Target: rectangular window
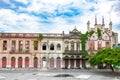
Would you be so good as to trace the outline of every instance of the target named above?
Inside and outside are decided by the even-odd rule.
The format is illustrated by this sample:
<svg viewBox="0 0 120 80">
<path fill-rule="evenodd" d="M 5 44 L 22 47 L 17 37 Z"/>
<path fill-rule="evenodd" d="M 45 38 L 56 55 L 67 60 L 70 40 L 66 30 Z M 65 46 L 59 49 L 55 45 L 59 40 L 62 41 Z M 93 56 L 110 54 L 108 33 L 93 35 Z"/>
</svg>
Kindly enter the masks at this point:
<svg viewBox="0 0 120 80">
<path fill-rule="evenodd" d="M 95 50 L 94 42 L 91 42 L 90 45 L 90 50 Z"/>
<path fill-rule="evenodd" d="M 74 42 L 72 42 L 71 45 L 71 49 L 73 52 L 74 48 Z"/>
<path fill-rule="evenodd" d="M 23 49 L 23 41 L 19 41 L 19 51 L 22 51 Z"/>
<path fill-rule="evenodd" d="M 68 48 L 68 44 L 65 44 L 65 51 L 68 51 L 69 47 Z"/>
<path fill-rule="evenodd" d="M 102 49 L 101 48 L 101 42 L 98 42 L 98 50 Z"/>
<path fill-rule="evenodd" d="M 3 50 L 7 50 L 7 41 L 5 41 L 7 40 L 3 41 Z"/>
</svg>

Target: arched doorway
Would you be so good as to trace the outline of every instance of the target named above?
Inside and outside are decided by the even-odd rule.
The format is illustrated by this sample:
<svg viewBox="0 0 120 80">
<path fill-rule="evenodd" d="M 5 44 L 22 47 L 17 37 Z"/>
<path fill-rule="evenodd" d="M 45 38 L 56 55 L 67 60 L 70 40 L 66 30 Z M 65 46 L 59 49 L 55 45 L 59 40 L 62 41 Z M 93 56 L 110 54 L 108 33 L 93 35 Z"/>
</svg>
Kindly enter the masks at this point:
<svg viewBox="0 0 120 80">
<path fill-rule="evenodd" d="M 80 68 L 80 57 L 78 55 L 76 58 L 76 67 L 79 68 Z"/>
<path fill-rule="evenodd" d="M 2 68 L 6 68 L 7 63 L 7 59 L 8 58 L 4 57 L 2 59 Z"/>
<path fill-rule="evenodd" d="M 16 61 L 15 57 L 12 57 L 11 60 L 11 68 L 15 68 L 15 61 Z"/>
<path fill-rule="evenodd" d="M 19 57 L 18 60 L 18 68 L 22 68 L 22 57 Z"/>
<path fill-rule="evenodd" d="M 44 68 L 48 67 L 45 65 L 47 64 L 46 59 L 46 57 L 43 57 L 42 60 L 42 67 Z"/>
<path fill-rule="evenodd" d="M 61 67 L 61 61 L 60 57 L 57 57 L 56 64 L 56 69 L 60 69 Z"/>
<path fill-rule="evenodd" d="M 34 57 L 34 68 L 37 68 L 38 66 L 38 58 L 36 57 Z"/>
<path fill-rule="evenodd" d="M 69 57 L 67 56 L 66 55 L 64 59 L 65 63 L 65 68 L 68 68 L 69 66 Z"/>
<path fill-rule="evenodd" d="M 74 66 L 74 56 L 71 56 L 70 61 L 70 68 L 72 68 L 73 70 Z"/>
<path fill-rule="evenodd" d="M 25 68 L 28 68 L 29 66 L 29 57 L 25 57 Z"/>
<path fill-rule="evenodd" d="M 54 67 L 54 58 L 51 58 L 50 61 L 50 69 L 53 69 Z"/>
</svg>

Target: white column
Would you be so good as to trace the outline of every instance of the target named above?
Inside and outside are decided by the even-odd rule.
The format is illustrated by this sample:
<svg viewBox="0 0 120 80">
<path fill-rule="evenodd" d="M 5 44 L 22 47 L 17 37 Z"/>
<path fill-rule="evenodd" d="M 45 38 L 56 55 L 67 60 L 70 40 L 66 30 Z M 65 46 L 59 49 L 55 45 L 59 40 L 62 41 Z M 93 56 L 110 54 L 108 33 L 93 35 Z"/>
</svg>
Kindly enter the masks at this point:
<svg viewBox="0 0 120 80">
<path fill-rule="evenodd" d="M 29 67 L 33 67 L 33 58 L 31 54 L 30 57 L 29 64 L 30 62 Z"/>
<path fill-rule="evenodd" d="M 25 40 L 23 40 L 23 51 L 25 51 Z"/>
<path fill-rule="evenodd" d="M 40 66 L 40 54 L 39 53 L 37 54 L 38 60 L 38 69 Z"/>
<path fill-rule="evenodd" d="M 70 61 L 72 60 L 68 59 L 69 63 L 68 69 L 69 67 L 70 69 L 71 63 Z"/>
<path fill-rule="evenodd" d="M 69 42 L 69 50 L 71 50 L 71 44 Z"/>
<path fill-rule="evenodd" d="M 7 67 L 10 68 L 10 61 L 11 61 L 9 52 L 10 50 L 10 40 L 7 40 L 7 50 L 8 54 L 7 61 Z"/>
<path fill-rule="evenodd" d="M 65 68 L 65 60 L 61 58 L 63 58 L 64 57 L 59 58 L 61 59 L 61 68 Z"/>
<path fill-rule="evenodd" d="M 32 46 L 31 47 L 32 53 L 34 50 L 34 40 L 32 40 L 31 43 Z"/>
<path fill-rule="evenodd" d="M 16 57 L 15 62 L 16 60 L 15 64 L 15 68 L 18 68 L 18 58 L 16 56 L 15 59 Z"/>
<path fill-rule="evenodd" d="M 18 51 L 19 42 L 20 41 L 16 40 L 16 51 Z"/>
<path fill-rule="evenodd" d="M 22 59 L 22 68 L 25 68 L 25 60 L 23 56 Z"/>
<path fill-rule="evenodd" d="M 74 68 L 76 68 L 76 59 L 74 59 Z"/>
<path fill-rule="evenodd" d="M 31 46 L 31 40 L 29 40 L 29 50 L 31 53 L 31 48 L 32 44 Z"/>
<path fill-rule="evenodd" d="M 3 45 L 3 40 L 0 40 L 0 52 L 2 52 L 2 51 L 3 47 L 2 49 Z"/>
<path fill-rule="evenodd" d="M 9 46 L 8 51 L 11 51 L 12 44 L 12 40 L 9 40 Z"/>
<path fill-rule="evenodd" d="M 10 68 L 10 63 L 11 59 L 10 58 L 10 54 L 8 54 L 8 58 L 6 55 L 7 59 L 7 66 L 6 67 Z"/>
<path fill-rule="evenodd" d="M 54 68 L 58 67 L 56 66 L 57 62 L 56 60 L 58 59 L 54 58 Z"/>
<path fill-rule="evenodd" d="M 74 49 L 76 52 L 77 48 L 76 50 L 77 47 L 75 46 L 77 46 L 75 41 L 74 45 Z"/>
<path fill-rule="evenodd" d="M 40 41 L 38 41 L 38 50 L 39 54 L 41 50 L 40 47 Z"/>
</svg>

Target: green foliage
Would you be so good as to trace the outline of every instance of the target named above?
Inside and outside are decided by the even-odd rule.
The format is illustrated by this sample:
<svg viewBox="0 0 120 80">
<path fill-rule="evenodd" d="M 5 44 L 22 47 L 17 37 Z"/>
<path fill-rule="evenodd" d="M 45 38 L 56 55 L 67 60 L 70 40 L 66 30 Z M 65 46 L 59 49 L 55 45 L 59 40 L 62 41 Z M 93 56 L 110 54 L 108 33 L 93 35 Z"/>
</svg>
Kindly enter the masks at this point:
<svg viewBox="0 0 120 80">
<path fill-rule="evenodd" d="M 87 57 L 88 53 L 87 51 L 82 51 L 82 57 L 85 58 Z"/>
<path fill-rule="evenodd" d="M 90 64 L 96 65 L 100 63 L 105 63 L 111 65 L 111 64 L 114 65 L 120 65 L 120 49 L 112 49 L 108 48 L 104 48 L 102 49 L 92 56 L 88 61 Z"/>
<path fill-rule="evenodd" d="M 88 35 L 93 36 L 91 35 L 95 32 L 92 30 L 89 32 L 84 33 L 86 34 L 81 34 L 81 40 L 82 46 L 82 50 L 85 51 L 85 47 L 87 46 L 85 46 L 87 39 Z"/>
<path fill-rule="evenodd" d="M 86 45 L 87 36 L 88 34 L 86 32 L 85 34 L 81 34 L 81 38 L 82 50 L 85 51 L 85 46 L 86 48 L 85 43 Z"/>
<path fill-rule="evenodd" d="M 92 30 L 89 32 L 84 33 L 86 34 L 81 34 L 81 38 L 82 50 L 82 56 L 85 58 L 88 54 L 86 50 L 85 51 L 86 47 L 86 44 L 88 35 L 93 36 L 91 35 L 95 32 Z"/>
<path fill-rule="evenodd" d="M 34 50 L 38 50 L 38 41 L 34 41 Z"/>
<path fill-rule="evenodd" d="M 98 38 L 100 38 L 102 34 L 101 35 L 101 30 L 98 28 L 97 27 Z"/>
<path fill-rule="evenodd" d="M 93 30 L 92 30 L 88 33 L 91 37 L 94 32 Z"/>
<path fill-rule="evenodd" d="M 41 34 L 39 34 L 39 36 L 38 40 L 41 42 L 43 38 L 43 35 Z"/>
</svg>

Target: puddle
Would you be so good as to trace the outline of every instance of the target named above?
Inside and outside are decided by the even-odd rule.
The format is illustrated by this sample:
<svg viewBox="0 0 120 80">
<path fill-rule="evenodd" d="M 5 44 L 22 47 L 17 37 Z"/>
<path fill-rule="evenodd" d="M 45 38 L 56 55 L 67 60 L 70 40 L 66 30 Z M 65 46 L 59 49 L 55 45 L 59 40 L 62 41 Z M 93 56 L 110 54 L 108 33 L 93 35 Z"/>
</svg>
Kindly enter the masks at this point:
<svg viewBox="0 0 120 80">
<path fill-rule="evenodd" d="M 73 75 L 67 74 L 59 74 L 57 75 L 53 76 L 55 77 L 75 77 Z"/>
</svg>

